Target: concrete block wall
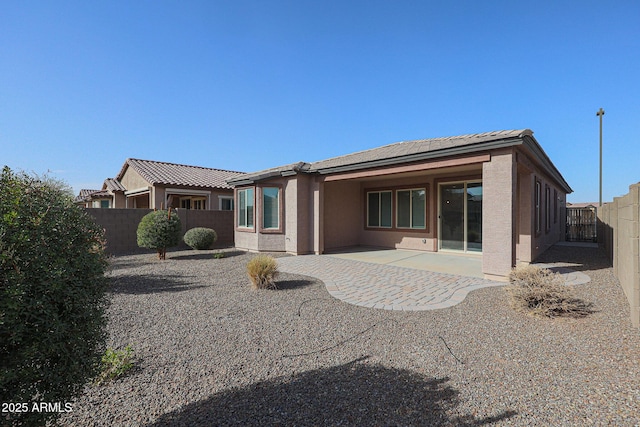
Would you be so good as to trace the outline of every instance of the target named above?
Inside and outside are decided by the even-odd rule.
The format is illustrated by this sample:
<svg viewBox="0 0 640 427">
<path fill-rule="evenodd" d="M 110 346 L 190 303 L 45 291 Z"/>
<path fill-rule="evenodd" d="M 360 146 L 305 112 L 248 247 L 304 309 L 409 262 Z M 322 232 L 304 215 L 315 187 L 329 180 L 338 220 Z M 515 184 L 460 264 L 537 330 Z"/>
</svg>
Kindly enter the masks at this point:
<svg viewBox="0 0 640 427">
<path fill-rule="evenodd" d="M 598 219 L 600 242 L 611 259 L 613 264 L 614 274 L 618 279 L 629 302 L 631 320 L 634 327 L 640 327 L 640 183 L 629 186 L 629 193 L 625 196 L 614 198 L 613 203 L 604 204 L 598 211 Z"/>
<path fill-rule="evenodd" d="M 136 233 L 138 225 L 143 216 L 152 211 L 151 209 L 86 209 L 86 212 L 94 218 L 95 222 L 104 228 L 107 245 L 106 251 L 112 254 L 119 254 L 145 252 L 149 250 L 138 247 Z M 177 209 L 182 225 L 182 236 L 189 228 L 200 227 L 213 228 L 219 237 L 213 247 L 230 247 L 234 245 L 233 219 L 233 211 L 188 210 Z M 183 241 L 179 247 L 188 248 Z"/>
</svg>

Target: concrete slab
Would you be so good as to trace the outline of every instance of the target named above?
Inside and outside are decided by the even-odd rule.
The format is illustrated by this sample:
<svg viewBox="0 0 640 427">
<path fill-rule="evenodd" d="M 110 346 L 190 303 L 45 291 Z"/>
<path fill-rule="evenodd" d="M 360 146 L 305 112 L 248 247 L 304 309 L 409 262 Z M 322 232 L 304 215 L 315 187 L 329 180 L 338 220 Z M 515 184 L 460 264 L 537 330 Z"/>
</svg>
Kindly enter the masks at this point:
<svg viewBox="0 0 640 427">
<path fill-rule="evenodd" d="M 360 247 L 346 249 L 338 252 L 327 253 L 325 256 L 329 256 L 339 258 L 386 265 L 391 265 L 415 269 L 469 277 L 484 278 L 482 271 L 482 257 L 478 254 L 459 254 L 443 252 L 428 252 L 398 249 L 384 249 Z"/>
</svg>

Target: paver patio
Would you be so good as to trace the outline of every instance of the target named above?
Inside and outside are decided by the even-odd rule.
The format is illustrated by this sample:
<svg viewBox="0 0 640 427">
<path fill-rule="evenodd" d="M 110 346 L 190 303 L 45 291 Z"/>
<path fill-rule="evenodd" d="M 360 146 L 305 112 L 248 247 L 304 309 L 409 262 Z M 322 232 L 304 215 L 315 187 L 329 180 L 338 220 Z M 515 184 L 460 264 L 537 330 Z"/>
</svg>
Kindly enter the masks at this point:
<svg viewBox="0 0 640 427">
<path fill-rule="evenodd" d="M 414 259 L 409 263 L 407 259 L 422 255 L 411 251 L 390 251 L 386 255 L 380 251 L 358 251 L 331 255 L 308 255 L 278 258 L 280 271 L 316 277 L 325 283 L 326 289 L 333 297 L 354 305 L 389 310 L 418 311 L 451 307 L 463 301 L 469 292 L 480 288 L 505 285 L 506 283 L 488 280 L 470 275 L 465 276 L 428 270 L 429 266 L 434 264 L 434 260 L 420 264 Z M 551 268 L 562 274 L 568 284 L 581 284 L 591 280 L 585 274 L 565 268 L 556 268 L 551 264 L 543 264 L 544 268 Z M 458 258 L 459 271 L 466 272 L 473 270 L 468 259 Z M 401 260 L 412 267 L 392 265 Z M 450 264 L 447 271 L 455 271 L 456 265 Z M 441 258 L 445 263 L 452 261 L 445 257 Z M 437 254 L 426 254 L 433 257 Z"/>
</svg>

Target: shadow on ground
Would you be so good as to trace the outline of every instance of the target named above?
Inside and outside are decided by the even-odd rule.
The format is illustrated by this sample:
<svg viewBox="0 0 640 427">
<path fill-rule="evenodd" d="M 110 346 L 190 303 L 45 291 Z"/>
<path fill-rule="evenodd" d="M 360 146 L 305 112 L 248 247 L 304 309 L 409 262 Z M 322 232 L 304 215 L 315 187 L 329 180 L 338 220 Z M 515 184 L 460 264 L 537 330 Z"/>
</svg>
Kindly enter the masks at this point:
<svg viewBox="0 0 640 427">
<path fill-rule="evenodd" d="M 194 285 L 185 280 L 189 276 L 175 275 L 164 275 L 160 276 L 146 275 L 123 275 L 110 278 L 108 291 L 121 294 L 148 294 L 168 292 L 181 292 L 206 287 L 205 285 Z"/>
<path fill-rule="evenodd" d="M 450 415 L 458 402 L 458 391 L 447 385 L 448 378 L 437 379 L 429 378 L 407 370 L 390 368 L 375 364 L 368 364 L 364 358 L 343 365 L 310 371 L 293 376 L 260 382 L 243 388 L 227 390 L 163 416 L 151 426 L 207 426 L 211 425 L 274 426 L 340 425 L 345 426 L 386 425 L 437 426 L 453 425 L 460 426 L 478 426 L 488 424 L 514 416 L 517 412 L 507 411 L 498 415 L 480 419 L 471 416 L 459 417 Z"/>
<path fill-rule="evenodd" d="M 214 255 L 216 253 L 222 253 L 224 254 L 223 258 L 229 258 L 243 255 L 247 252 L 239 251 L 217 251 L 215 252 L 208 251 L 200 253 L 185 255 L 174 255 L 170 253 L 167 255 L 167 259 L 176 260 L 195 260 L 208 259 L 215 260 Z"/>
<path fill-rule="evenodd" d="M 301 279 L 297 280 L 276 280 L 275 283 L 277 290 L 290 290 L 297 289 L 305 287 L 318 283 L 311 280 Z"/>
<path fill-rule="evenodd" d="M 555 245 L 550 248 L 534 261 L 537 263 L 560 263 L 564 264 L 569 268 L 576 271 L 584 271 L 606 269 L 612 266 L 604 251 L 599 248 L 573 247 L 569 246 L 561 246 Z"/>
</svg>

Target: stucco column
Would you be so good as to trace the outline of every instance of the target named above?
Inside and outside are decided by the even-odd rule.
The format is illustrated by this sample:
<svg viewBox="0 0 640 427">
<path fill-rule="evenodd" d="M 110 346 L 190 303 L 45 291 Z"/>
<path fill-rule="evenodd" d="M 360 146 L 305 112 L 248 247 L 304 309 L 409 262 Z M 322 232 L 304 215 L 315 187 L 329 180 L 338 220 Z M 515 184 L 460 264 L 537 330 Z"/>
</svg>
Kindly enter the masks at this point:
<svg viewBox="0 0 640 427">
<path fill-rule="evenodd" d="M 529 263 L 532 261 L 533 227 L 534 210 L 533 203 L 534 181 L 531 172 L 518 171 L 518 180 L 517 185 L 518 189 L 517 206 L 518 217 L 517 215 L 518 225 L 517 230 L 518 234 L 517 239 L 518 239 L 517 252 L 516 256 L 518 262 L 525 263 Z"/>
<path fill-rule="evenodd" d="M 502 152 L 491 155 L 491 161 L 483 164 L 483 272 L 487 278 L 500 279 L 505 280 L 511 269 L 515 265 L 516 255 L 515 235 L 516 211 L 517 169 L 513 150 L 506 150 Z"/>
<path fill-rule="evenodd" d="M 312 205 L 310 210 L 311 214 L 310 216 L 312 235 L 312 242 L 313 252 L 316 254 L 322 254 L 324 250 L 324 181 L 318 177 L 311 184 L 312 195 L 311 202 Z"/>
</svg>

